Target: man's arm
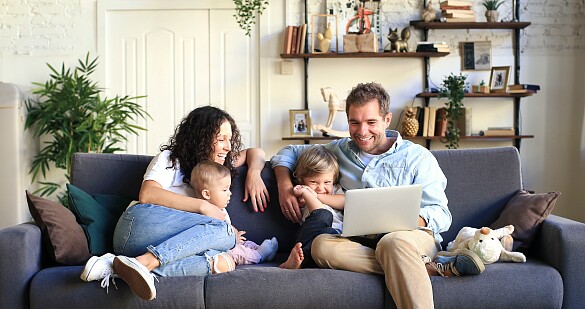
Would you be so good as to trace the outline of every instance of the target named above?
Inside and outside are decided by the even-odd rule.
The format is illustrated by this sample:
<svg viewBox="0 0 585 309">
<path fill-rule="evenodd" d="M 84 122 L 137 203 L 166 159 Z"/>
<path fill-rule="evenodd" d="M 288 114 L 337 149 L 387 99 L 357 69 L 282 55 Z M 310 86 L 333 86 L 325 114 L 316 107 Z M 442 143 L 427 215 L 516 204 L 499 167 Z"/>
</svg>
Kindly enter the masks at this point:
<svg viewBox="0 0 585 309">
<path fill-rule="evenodd" d="M 429 151 L 421 161 L 416 177 L 415 182 L 422 184 L 423 191 L 419 221 L 419 226 L 425 226 L 437 234 L 448 230 L 452 221 L 451 213 L 447 205 L 448 201 L 444 190 L 447 184 L 447 180 L 434 156 Z"/>
<path fill-rule="evenodd" d="M 284 216 L 289 220 L 296 223 L 299 223 L 302 217 L 298 201 L 293 192 L 293 183 L 291 173 L 295 169 L 297 160 L 304 149 L 312 145 L 289 145 L 279 151 L 276 155 L 271 158 L 271 163 L 276 177 L 281 210 Z"/>
</svg>

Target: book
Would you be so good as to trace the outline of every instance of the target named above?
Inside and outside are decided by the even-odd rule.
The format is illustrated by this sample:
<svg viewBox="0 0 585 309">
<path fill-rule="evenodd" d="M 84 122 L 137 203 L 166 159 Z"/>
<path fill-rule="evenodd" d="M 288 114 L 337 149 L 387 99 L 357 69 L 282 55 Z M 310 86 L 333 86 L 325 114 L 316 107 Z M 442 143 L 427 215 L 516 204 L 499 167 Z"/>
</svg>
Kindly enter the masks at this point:
<svg viewBox="0 0 585 309">
<path fill-rule="evenodd" d="M 292 39 L 292 32 L 293 26 L 287 26 L 284 31 L 284 42 L 283 53 L 285 54 L 289 54 L 291 53 Z"/>
<path fill-rule="evenodd" d="M 446 18 L 462 18 L 471 19 L 471 18 L 475 19 L 475 16 L 472 12 L 472 14 L 454 13 L 445 13 L 442 15 Z"/>
<path fill-rule="evenodd" d="M 514 85 L 510 85 L 507 87 L 511 90 L 518 90 L 525 89 L 536 90 L 536 91 L 540 90 L 540 86 L 539 85 L 529 84 L 512 84 Z"/>
<path fill-rule="evenodd" d="M 484 131 L 484 136 L 511 136 L 515 135 L 515 131 L 513 128 L 503 129 L 492 129 L 488 128 L 488 129 Z"/>
<path fill-rule="evenodd" d="M 300 47 L 298 52 L 301 53 L 305 53 L 306 36 L 307 28 L 307 24 L 303 24 L 301 27 L 301 28 Z"/>
<path fill-rule="evenodd" d="M 476 22 L 476 18 L 474 17 L 472 18 L 447 18 L 446 17 L 445 22 Z"/>
<path fill-rule="evenodd" d="M 417 45 L 417 49 L 418 47 L 427 48 L 433 48 L 431 47 L 440 48 L 438 47 L 446 48 L 444 47 L 448 48 L 450 46 L 446 43 L 420 43 L 420 41 Z"/>
<path fill-rule="evenodd" d="M 458 9 L 442 9 L 442 13 L 445 14 L 453 14 L 457 13 L 458 14 L 475 15 L 475 13 L 473 10 L 469 9 L 462 9 L 459 7 L 456 8 Z"/>
<path fill-rule="evenodd" d="M 419 107 L 417 113 L 417 120 L 419 124 L 419 129 L 417 133 L 417 136 L 423 136 L 424 118 L 424 107 Z"/>
<path fill-rule="evenodd" d="M 437 107 L 428 107 L 429 117 L 428 116 L 428 121 L 427 136 L 435 136 L 435 131 L 436 115 Z"/>
<path fill-rule="evenodd" d="M 474 4 L 470 1 L 456 0 L 448 0 L 440 2 L 440 6 L 441 8 L 448 7 L 470 7 Z"/>
<path fill-rule="evenodd" d="M 472 108 L 470 107 L 462 107 L 466 110 L 465 111 L 463 114 L 465 118 L 464 123 L 465 121 L 463 131 L 465 136 L 471 136 L 472 134 Z"/>
<path fill-rule="evenodd" d="M 463 10 L 465 11 L 472 10 L 472 6 L 471 5 L 465 6 L 442 5 L 441 7 L 440 5 L 441 10 Z"/>
<path fill-rule="evenodd" d="M 537 90 L 527 89 L 512 89 L 508 90 L 508 93 L 537 93 Z"/>
<path fill-rule="evenodd" d="M 416 44 L 419 45 L 426 45 L 439 46 L 444 45 L 448 46 L 448 43 L 444 41 L 420 41 Z"/>
<path fill-rule="evenodd" d="M 423 110 L 423 117 L 422 128 L 423 126 L 422 136 L 424 137 L 428 136 L 429 120 L 430 108 L 428 107 L 424 107 Z M 419 125 L 420 127 L 420 124 Z"/>
<path fill-rule="evenodd" d="M 416 52 L 450 52 L 450 48 L 448 47 L 436 47 L 438 48 L 432 47 L 417 47 Z"/>
<path fill-rule="evenodd" d="M 298 31 L 298 26 L 292 26 L 292 30 L 291 45 L 291 49 L 290 53 L 292 54 L 296 54 L 297 52 L 297 47 L 296 47 Z"/>
</svg>

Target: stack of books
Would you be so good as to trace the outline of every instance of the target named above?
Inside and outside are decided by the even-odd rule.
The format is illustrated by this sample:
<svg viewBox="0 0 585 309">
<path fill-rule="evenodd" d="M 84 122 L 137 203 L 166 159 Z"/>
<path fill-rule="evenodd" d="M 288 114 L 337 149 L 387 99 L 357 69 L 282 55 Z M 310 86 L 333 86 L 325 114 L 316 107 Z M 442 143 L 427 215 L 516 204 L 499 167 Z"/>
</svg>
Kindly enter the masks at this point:
<svg viewBox="0 0 585 309">
<path fill-rule="evenodd" d="M 448 44 L 445 42 L 420 41 L 417 45 L 416 52 L 450 52 L 450 48 Z"/>
<path fill-rule="evenodd" d="M 469 1 L 455 0 L 447 0 L 440 3 L 440 7 L 442 12 L 443 17 L 445 18 L 446 22 L 475 22 L 476 18 L 475 14 L 472 8 L 473 3 Z"/>
<path fill-rule="evenodd" d="M 540 90 L 540 86 L 539 85 L 529 84 L 515 84 L 513 85 L 509 85 L 508 88 L 508 93 L 536 93 Z"/>
<path fill-rule="evenodd" d="M 284 37 L 283 54 L 299 54 L 304 53 L 305 45 L 305 41 L 307 29 L 307 24 L 302 24 L 304 25 L 296 26 L 288 25 L 284 30 Z"/>
</svg>

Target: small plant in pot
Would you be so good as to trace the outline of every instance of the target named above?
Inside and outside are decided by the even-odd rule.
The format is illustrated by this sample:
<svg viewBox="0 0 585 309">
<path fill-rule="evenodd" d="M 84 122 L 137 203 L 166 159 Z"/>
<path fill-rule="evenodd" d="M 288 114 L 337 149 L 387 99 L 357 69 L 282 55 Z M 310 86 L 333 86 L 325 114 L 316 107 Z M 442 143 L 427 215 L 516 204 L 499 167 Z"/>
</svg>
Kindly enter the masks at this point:
<svg viewBox="0 0 585 309">
<path fill-rule="evenodd" d="M 97 58 L 90 60 L 88 53 L 84 61 L 80 59 L 78 65 L 74 69 L 66 68 L 64 63 L 59 71 L 49 64 L 46 65 L 51 69 L 50 79 L 44 83 L 32 83 L 38 87 L 31 92 L 37 97 L 26 100 L 25 106 L 28 112 L 25 123 L 25 129 L 32 129 L 34 138 L 41 138 L 42 144 L 39 153 L 35 155 L 30 170 L 33 182 L 41 177 L 45 180 L 51 167 L 63 169 L 65 177 L 68 181 L 71 169 L 71 157 L 74 152 L 112 153 L 121 150 L 121 142 L 127 140 L 126 134 L 136 134 L 144 128 L 131 123 L 137 119 L 149 117 L 148 113 L 134 101 L 143 97 L 116 96 L 112 98 L 103 97 L 99 94 L 103 91 L 91 78 L 97 67 Z M 61 185 L 55 182 L 45 181 L 39 181 L 40 188 L 34 192 L 43 196 L 50 195 L 58 191 Z M 60 192 L 57 196 L 60 202 L 64 205 L 68 205 L 66 193 Z"/>
<path fill-rule="evenodd" d="M 486 11 L 485 15 L 487 19 L 488 22 L 496 22 L 498 21 L 499 13 L 497 10 L 504 2 L 503 0 L 483 0 L 481 4 L 485 7 L 487 11 Z"/>
<path fill-rule="evenodd" d="M 457 124 L 462 112 L 464 93 L 465 95 L 466 80 L 467 76 L 460 73 L 456 75 L 452 73 L 450 75 L 445 77 L 439 93 L 438 98 L 445 98 L 448 100 L 445 104 L 447 122 L 447 126 L 445 136 L 446 147 L 450 149 L 454 149 L 458 148 L 458 144 L 461 132 Z"/>
</svg>

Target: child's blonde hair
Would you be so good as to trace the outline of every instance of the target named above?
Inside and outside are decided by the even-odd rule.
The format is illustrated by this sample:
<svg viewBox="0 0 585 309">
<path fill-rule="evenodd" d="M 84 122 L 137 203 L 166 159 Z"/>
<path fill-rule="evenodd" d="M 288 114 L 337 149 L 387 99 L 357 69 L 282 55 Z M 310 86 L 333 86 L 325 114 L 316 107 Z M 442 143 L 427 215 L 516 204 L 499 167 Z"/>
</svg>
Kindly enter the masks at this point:
<svg viewBox="0 0 585 309">
<path fill-rule="evenodd" d="M 299 158 L 293 175 L 298 179 L 301 180 L 306 177 L 329 172 L 334 170 L 334 183 L 338 183 L 339 173 L 339 167 L 336 155 L 324 147 L 319 145 L 315 145 L 304 151 Z"/>
<path fill-rule="evenodd" d="M 199 163 L 192 169 L 190 177 L 190 183 L 198 197 L 200 195 L 202 190 L 207 189 L 213 182 L 226 177 L 231 177 L 231 174 L 229 168 L 216 162 L 208 160 L 204 160 Z"/>
</svg>

